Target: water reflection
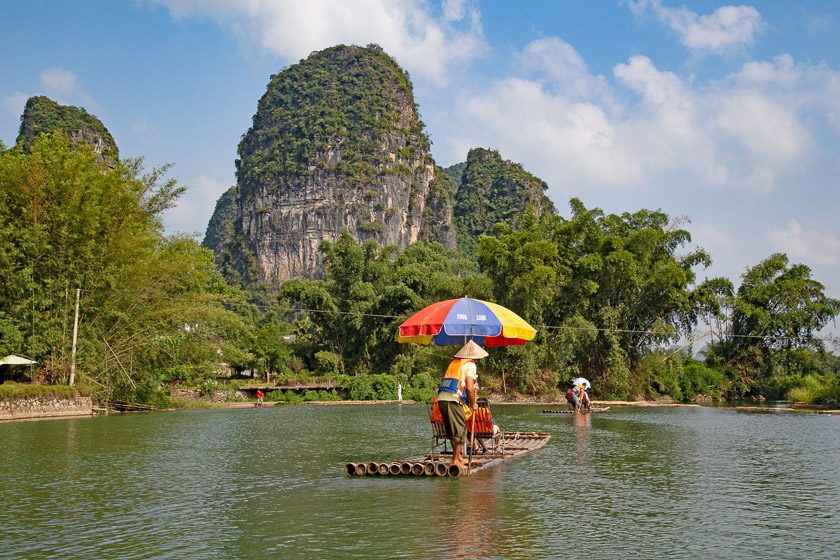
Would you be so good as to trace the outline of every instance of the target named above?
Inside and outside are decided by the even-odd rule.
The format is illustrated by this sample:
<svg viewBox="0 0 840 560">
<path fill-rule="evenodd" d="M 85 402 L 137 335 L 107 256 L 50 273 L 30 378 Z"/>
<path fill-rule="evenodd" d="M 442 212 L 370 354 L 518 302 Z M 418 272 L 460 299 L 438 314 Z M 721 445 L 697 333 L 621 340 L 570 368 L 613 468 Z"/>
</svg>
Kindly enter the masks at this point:
<svg viewBox="0 0 840 560">
<path fill-rule="evenodd" d="M 583 464 L 588 463 L 589 459 L 588 446 L 588 441 L 589 429 L 591 426 L 591 413 L 584 414 L 577 413 L 572 415 L 571 422 L 575 430 L 577 444 L 576 451 L 576 459 L 579 464 Z"/>
<path fill-rule="evenodd" d="M 446 557 L 454 559 L 467 559 L 492 556 L 486 554 L 488 547 L 492 550 L 493 535 L 500 531 L 505 519 L 497 505 L 501 471 L 474 474 L 469 480 L 432 482 L 435 486 L 435 499 L 433 511 L 444 522 L 438 524 L 442 546 L 446 551 Z"/>
</svg>

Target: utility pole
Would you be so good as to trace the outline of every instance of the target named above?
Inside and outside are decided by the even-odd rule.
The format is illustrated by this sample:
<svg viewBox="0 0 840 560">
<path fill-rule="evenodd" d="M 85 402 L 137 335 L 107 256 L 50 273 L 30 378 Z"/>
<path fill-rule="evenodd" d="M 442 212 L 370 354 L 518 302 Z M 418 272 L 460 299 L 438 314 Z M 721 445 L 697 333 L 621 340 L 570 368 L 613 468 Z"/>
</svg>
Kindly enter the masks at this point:
<svg viewBox="0 0 840 560">
<path fill-rule="evenodd" d="M 79 309 L 80 289 L 76 288 L 76 298 L 72 339 L 71 362 L 70 366 L 69 385 L 73 387 L 75 380 L 75 363 L 77 344 Z"/>
</svg>

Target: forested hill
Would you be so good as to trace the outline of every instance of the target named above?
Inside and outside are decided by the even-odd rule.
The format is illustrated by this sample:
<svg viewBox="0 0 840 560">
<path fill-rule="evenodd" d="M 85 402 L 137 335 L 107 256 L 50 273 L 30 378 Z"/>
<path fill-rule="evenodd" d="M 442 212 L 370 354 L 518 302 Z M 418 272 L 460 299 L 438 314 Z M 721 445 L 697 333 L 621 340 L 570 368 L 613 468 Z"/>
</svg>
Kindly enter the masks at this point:
<svg viewBox="0 0 840 560">
<path fill-rule="evenodd" d="M 421 122 L 408 75 L 378 46 L 359 47 L 342 45 L 318 52 L 273 76 L 258 104 L 252 126 L 242 138 L 237 164 L 236 211 L 227 218 L 215 216 L 210 225 L 232 231 L 232 241 L 219 248 L 220 232 L 208 230 L 205 244 L 215 249 L 218 260 L 232 262 L 249 279 L 276 283 L 293 278 L 313 278 L 322 275 L 320 243 L 336 239 L 344 228 L 358 241 L 372 240 L 382 245 L 392 244 L 402 248 L 420 239 L 436 241 L 450 248 L 456 245 L 450 194 L 429 152 L 430 144 Z M 233 227 L 223 224 L 232 217 Z"/>
<path fill-rule="evenodd" d="M 505 224 L 515 229 L 519 227 L 521 218 L 530 207 L 537 216 L 555 213 L 554 203 L 545 195 L 546 183 L 523 169 L 521 165 L 503 159 L 497 151 L 474 147 L 469 153 L 463 166 L 453 166 L 451 177 L 461 171 L 455 196 L 455 220 L 460 242 L 467 248 L 473 247 L 480 235 L 491 234 L 495 224 Z"/>
<path fill-rule="evenodd" d="M 87 144 L 93 147 L 98 162 L 113 168 L 119 160 L 119 152 L 116 142 L 108 130 L 99 119 L 82 108 L 62 105 L 44 96 L 35 96 L 28 99 L 22 116 L 20 130 L 16 141 L 27 152 L 35 138 L 40 135 L 59 131 L 67 135 L 74 144 Z"/>
</svg>

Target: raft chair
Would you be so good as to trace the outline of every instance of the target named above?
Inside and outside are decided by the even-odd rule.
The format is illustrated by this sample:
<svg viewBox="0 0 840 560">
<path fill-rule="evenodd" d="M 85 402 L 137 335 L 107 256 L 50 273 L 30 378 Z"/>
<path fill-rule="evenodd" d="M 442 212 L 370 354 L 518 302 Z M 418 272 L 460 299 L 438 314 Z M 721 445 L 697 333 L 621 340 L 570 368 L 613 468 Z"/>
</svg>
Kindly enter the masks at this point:
<svg viewBox="0 0 840 560">
<path fill-rule="evenodd" d="M 475 440 L 493 453 L 504 453 L 502 431 L 494 433 L 493 428 L 494 423 L 490 412 L 488 400 L 481 396 L 477 401 L 478 408 L 476 412 L 475 429 Z M 441 448 L 440 454 L 450 453 L 449 446 L 449 440 L 446 435 L 443 425 L 442 416 L 437 401 L 427 402 L 427 406 L 432 427 L 432 433 L 431 454 L 434 455 L 437 448 Z M 472 420 L 468 420 L 467 424 L 467 449 L 471 438 Z M 469 450 L 465 449 L 464 454 L 466 456 Z"/>
<path fill-rule="evenodd" d="M 478 408 L 477 408 L 474 428 L 475 432 L 474 438 L 479 445 L 493 453 L 503 453 L 504 451 L 502 443 L 504 438 L 501 430 L 494 433 L 493 427 L 494 423 L 491 414 L 488 400 L 484 397 L 478 397 L 477 402 Z M 471 419 L 467 421 L 467 442 L 472 441 L 472 436 L 471 430 L 473 427 L 473 423 Z"/>
<path fill-rule="evenodd" d="M 449 441 L 446 435 L 438 402 L 436 401 L 427 402 L 427 406 L 430 420 L 432 427 L 432 434 L 431 455 L 434 455 L 437 448 L 442 447 L 440 454 L 451 453 L 451 450 L 447 451 L 449 445 Z"/>
</svg>

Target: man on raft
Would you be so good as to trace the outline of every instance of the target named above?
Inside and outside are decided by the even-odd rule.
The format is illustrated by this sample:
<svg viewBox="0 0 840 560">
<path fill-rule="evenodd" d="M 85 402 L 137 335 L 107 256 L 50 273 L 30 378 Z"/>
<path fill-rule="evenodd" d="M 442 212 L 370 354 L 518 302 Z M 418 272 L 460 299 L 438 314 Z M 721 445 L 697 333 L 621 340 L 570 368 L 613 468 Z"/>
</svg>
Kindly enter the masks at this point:
<svg viewBox="0 0 840 560">
<path fill-rule="evenodd" d="M 451 464 L 463 469 L 467 467 L 462 455 L 462 450 L 466 441 L 467 429 L 466 415 L 463 404 L 469 405 L 474 415 L 477 408 L 477 371 L 475 360 L 487 357 L 488 353 L 470 339 L 456 354 L 448 367 L 439 386 L 438 401 L 446 435 L 452 444 L 453 452 Z"/>
<path fill-rule="evenodd" d="M 589 411 L 591 407 L 591 403 L 587 391 L 587 386 L 585 383 L 575 384 L 575 385 L 567 390 L 566 397 L 570 407 L 574 412 Z"/>
</svg>

